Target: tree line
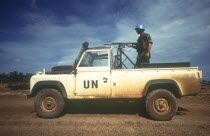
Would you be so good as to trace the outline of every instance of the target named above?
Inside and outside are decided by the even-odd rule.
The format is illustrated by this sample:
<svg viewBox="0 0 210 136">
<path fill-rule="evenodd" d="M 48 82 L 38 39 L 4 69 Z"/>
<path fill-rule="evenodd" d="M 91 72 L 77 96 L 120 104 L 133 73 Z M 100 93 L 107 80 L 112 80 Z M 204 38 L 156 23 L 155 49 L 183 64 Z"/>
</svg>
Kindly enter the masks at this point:
<svg viewBox="0 0 210 136">
<path fill-rule="evenodd" d="M 12 89 L 13 90 L 25 89 L 29 89 L 30 87 L 30 79 L 33 74 L 31 73 L 27 73 L 25 74 L 21 72 L 13 71 L 15 72 L 5 73 L 0 73 L 0 82 L 1 84 L 5 84 L 6 83 L 8 88 Z"/>
</svg>

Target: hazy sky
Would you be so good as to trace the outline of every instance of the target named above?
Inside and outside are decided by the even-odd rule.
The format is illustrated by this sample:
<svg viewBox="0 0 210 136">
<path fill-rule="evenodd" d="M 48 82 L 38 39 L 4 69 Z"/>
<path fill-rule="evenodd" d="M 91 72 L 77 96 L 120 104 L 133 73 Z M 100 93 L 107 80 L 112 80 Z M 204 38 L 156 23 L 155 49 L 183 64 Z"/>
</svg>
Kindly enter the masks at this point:
<svg viewBox="0 0 210 136">
<path fill-rule="evenodd" d="M 138 36 L 134 29 L 137 24 L 144 24 L 146 27 L 146 32 L 150 34 L 154 43 L 152 49 L 151 63 L 166 62 L 191 62 L 191 66 L 195 67 L 198 66 L 203 72 L 203 78 L 210 81 L 210 7 L 210 0 L 203 0 L 199 1 L 191 0 L 153 0 L 148 1 L 136 0 L 51 0 L 1 0 L 0 7 L 0 72 L 10 72 L 15 70 L 19 72 L 33 72 L 40 71 L 46 67 L 48 71 L 52 66 L 61 65 L 68 65 L 73 64 L 74 60 L 81 48 L 81 44 L 85 41 L 89 42 L 91 46 L 101 46 L 105 43 L 118 42 L 136 42 Z M 137 55 L 134 49 L 127 48 L 128 52 L 134 61 Z"/>
</svg>

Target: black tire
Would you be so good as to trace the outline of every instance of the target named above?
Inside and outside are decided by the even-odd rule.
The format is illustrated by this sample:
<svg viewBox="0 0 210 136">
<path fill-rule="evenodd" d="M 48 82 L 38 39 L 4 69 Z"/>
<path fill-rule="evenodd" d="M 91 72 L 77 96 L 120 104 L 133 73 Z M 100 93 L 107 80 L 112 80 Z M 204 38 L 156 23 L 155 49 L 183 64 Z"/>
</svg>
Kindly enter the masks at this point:
<svg viewBox="0 0 210 136">
<path fill-rule="evenodd" d="M 51 118 L 55 118 L 59 116 L 60 116 L 63 111 L 65 103 L 64 99 L 61 93 L 58 91 L 54 89 L 43 89 L 39 91 L 39 92 L 36 96 L 34 104 L 35 108 L 35 112 L 36 111 L 38 116 L 44 118 L 50 119 Z"/>
<path fill-rule="evenodd" d="M 160 121 L 166 121 L 171 120 L 176 113 L 177 111 L 177 103 L 176 98 L 170 91 L 163 89 L 158 89 L 149 93 L 146 98 L 146 110 L 148 114 L 152 119 Z"/>
</svg>

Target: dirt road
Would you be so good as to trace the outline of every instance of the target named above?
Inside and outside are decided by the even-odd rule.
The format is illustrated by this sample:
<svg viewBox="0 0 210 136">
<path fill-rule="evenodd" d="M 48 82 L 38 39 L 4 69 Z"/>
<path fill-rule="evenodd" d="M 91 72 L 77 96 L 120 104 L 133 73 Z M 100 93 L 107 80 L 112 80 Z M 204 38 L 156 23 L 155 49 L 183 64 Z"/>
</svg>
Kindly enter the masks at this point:
<svg viewBox="0 0 210 136">
<path fill-rule="evenodd" d="M 172 121 L 154 121 L 149 118 L 142 109 L 138 110 L 139 108 L 139 103 L 137 102 L 128 101 L 127 103 L 123 103 L 120 101 L 115 102 L 99 101 L 96 103 L 93 101 L 74 101 L 70 102 L 66 108 L 65 114 L 61 117 L 54 119 L 42 119 L 37 117 L 33 107 L 33 98 L 27 99 L 23 97 L 11 96 L 0 96 L 0 135 L 3 136 L 9 135 L 8 136 L 16 135 L 14 136 L 28 136 L 32 135 L 36 136 L 49 135 L 55 135 L 59 136 L 70 135 L 80 135 L 101 136 L 105 135 L 109 136 L 111 135 L 128 136 L 135 135 L 133 136 L 142 135 L 196 135 L 210 135 L 210 105 L 209 96 L 206 100 L 200 99 L 195 99 L 191 98 L 178 100 L 179 104 L 179 109 L 176 116 L 174 117 Z"/>
</svg>

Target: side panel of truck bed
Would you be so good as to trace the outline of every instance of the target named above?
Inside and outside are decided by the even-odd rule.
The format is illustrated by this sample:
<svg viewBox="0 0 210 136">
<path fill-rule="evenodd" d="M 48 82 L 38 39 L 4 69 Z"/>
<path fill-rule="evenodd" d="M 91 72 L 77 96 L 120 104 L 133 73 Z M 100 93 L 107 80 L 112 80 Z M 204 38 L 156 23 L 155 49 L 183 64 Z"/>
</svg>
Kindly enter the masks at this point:
<svg viewBox="0 0 210 136">
<path fill-rule="evenodd" d="M 150 80 L 155 80 L 166 79 L 173 80 L 179 86 L 181 93 L 181 95 L 187 95 L 191 94 L 198 93 L 200 89 L 200 82 L 199 73 L 197 69 L 197 68 L 162 68 L 158 69 L 142 69 L 116 70 L 112 70 L 111 75 L 112 79 L 111 83 L 112 89 L 112 96 L 115 97 L 119 97 L 128 98 L 132 97 L 134 98 L 143 96 L 143 92 L 146 85 Z"/>
</svg>

